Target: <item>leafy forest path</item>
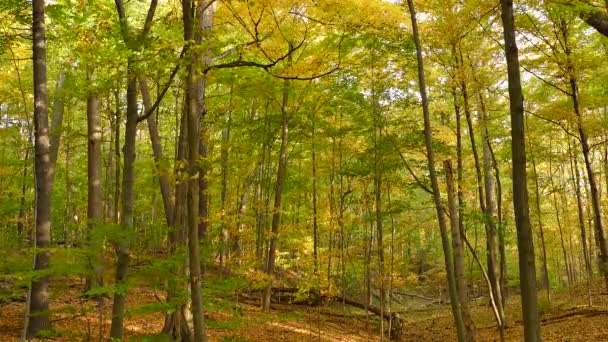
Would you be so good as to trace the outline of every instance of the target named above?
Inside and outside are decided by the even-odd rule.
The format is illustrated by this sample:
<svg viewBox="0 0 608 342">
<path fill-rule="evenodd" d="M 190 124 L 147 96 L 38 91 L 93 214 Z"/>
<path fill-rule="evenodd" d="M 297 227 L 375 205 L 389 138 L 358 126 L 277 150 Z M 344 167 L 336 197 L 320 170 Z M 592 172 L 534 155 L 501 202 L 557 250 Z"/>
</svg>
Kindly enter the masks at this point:
<svg viewBox="0 0 608 342">
<path fill-rule="evenodd" d="M 380 341 L 380 322 L 375 315 L 366 316 L 363 310 L 343 306 L 339 302 L 326 306 L 315 306 L 273 303 L 271 313 L 263 313 L 256 305 L 245 303 L 235 303 L 234 296 L 227 295 L 225 304 L 210 306 L 206 318 L 209 341 L 284 341 Z M 608 296 L 602 291 L 599 282 L 592 292 L 596 302 L 592 308 L 586 305 L 586 291 L 584 287 L 554 292 L 551 303 L 541 296 L 539 305 L 542 319 L 542 334 L 545 341 L 608 341 Z M 84 285 L 76 278 L 67 278 L 54 282 L 51 292 L 53 316 L 52 321 L 56 331 L 47 339 L 54 341 L 79 341 L 98 340 L 99 312 L 94 301 L 80 298 Z M 140 286 L 129 291 L 128 299 L 131 310 L 125 324 L 126 334 L 129 341 L 165 341 L 153 336 L 162 329 L 164 317 L 159 311 L 163 296 L 162 291 Z M 425 309 L 404 312 L 400 315 L 404 322 L 403 341 L 454 341 L 456 337 L 449 306 L 436 305 Z M 0 341 L 18 341 L 22 330 L 24 302 L 18 300 L 0 304 Z M 476 341 L 498 341 L 499 337 L 490 309 L 484 300 L 480 299 L 472 305 L 472 313 L 476 326 Z M 519 298 L 514 296 L 508 300 L 506 308 L 509 326 L 506 331 L 506 341 L 521 341 L 523 337 Z M 110 322 L 110 307 L 106 304 L 103 312 L 104 334 L 108 334 Z"/>
</svg>

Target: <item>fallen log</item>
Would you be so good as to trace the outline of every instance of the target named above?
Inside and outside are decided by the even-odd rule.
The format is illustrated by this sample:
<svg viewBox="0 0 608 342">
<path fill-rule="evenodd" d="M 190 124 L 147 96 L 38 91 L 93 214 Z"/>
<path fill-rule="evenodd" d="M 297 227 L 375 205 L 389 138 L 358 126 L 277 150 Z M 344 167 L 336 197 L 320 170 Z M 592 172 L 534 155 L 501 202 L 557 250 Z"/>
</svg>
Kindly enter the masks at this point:
<svg viewBox="0 0 608 342">
<path fill-rule="evenodd" d="M 403 323 L 398 312 L 387 312 L 380 309 L 374 306 L 365 304 L 343 296 L 342 301 L 343 303 L 351 306 L 365 310 L 374 314 L 390 322 L 391 330 L 389 333 L 390 339 L 394 341 L 400 341 L 402 336 L 403 330 Z"/>
<path fill-rule="evenodd" d="M 434 304 L 449 304 L 449 301 L 445 301 L 441 299 L 439 299 L 428 297 L 421 295 L 413 293 L 404 292 L 398 291 L 393 290 L 393 293 L 403 296 L 407 296 L 409 297 L 416 298 L 429 301 L 433 303 Z"/>
<path fill-rule="evenodd" d="M 338 296 L 330 298 L 320 293 L 319 289 L 311 289 L 304 291 L 307 295 L 307 299 L 294 301 L 297 293 L 302 292 L 297 288 L 287 288 L 273 287 L 272 290 L 273 295 L 279 295 L 278 301 L 281 301 L 281 296 L 285 298 L 289 298 L 291 303 L 304 305 L 315 306 L 333 301 L 341 302 L 347 305 L 367 311 L 388 321 L 391 328 L 389 335 L 391 340 L 396 341 L 401 340 L 403 329 L 403 322 L 398 312 L 387 312 L 372 305 L 368 305 L 346 297 Z M 249 300 L 252 298 L 247 296 Z M 259 291 L 251 291 L 254 292 L 261 292 Z"/>
</svg>

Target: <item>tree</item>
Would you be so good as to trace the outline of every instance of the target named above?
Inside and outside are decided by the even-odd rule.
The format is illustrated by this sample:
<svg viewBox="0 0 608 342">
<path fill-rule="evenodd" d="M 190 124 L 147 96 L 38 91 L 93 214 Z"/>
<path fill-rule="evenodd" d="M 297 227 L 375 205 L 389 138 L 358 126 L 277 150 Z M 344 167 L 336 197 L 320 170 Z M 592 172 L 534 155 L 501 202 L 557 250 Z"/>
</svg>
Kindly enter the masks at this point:
<svg viewBox="0 0 608 342">
<path fill-rule="evenodd" d="M 533 239 L 529 215 L 525 145 L 524 116 L 524 107 L 519 65 L 519 59 L 515 33 L 515 24 L 512 0 L 501 0 L 501 16 L 503 27 L 503 34 L 505 45 L 505 54 L 508 71 L 509 97 L 511 116 L 511 137 L 513 165 L 513 203 L 517 234 L 520 276 L 520 286 L 522 297 L 522 308 L 524 323 L 524 334 L 526 342 L 541 341 L 540 325 L 537 301 L 536 274 Z"/>
<path fill-rule="evenodd" d="M 35 158 L 36 202 L 35 241 L 36 251 L 34 265 L 34 270 L 43 272 L 49 267 L 50 255 L 48 248 L 50 244 L 51 222 L 51 205 L 52 167 L 50 157 L 50 136 L 48 120 L 46 47 L 45 0 L 33 0 L 33 64 L 34 86 L 34 124 Z M 48 287 L 49 279 L 47 274 L 41 273 L 32 282 L 30 291 L 28 312 L 30 317 L 26 322 L 27 331 L 26 338 L 32 338 L 38 335 L 41 330 L 49 328 L 50 323 L 47 311 L 49 307 L 48 300 Z"/>
<path fill-rule="evenodd" d="M 462 310 L 460 304 L 461 299 L 458 295 L 456 281 L 454 273 L 452 252 L 445 217 L 443 205 L 441 199 L 441 195 L 435 169 L 431 122 L 425 79 L 424 67 L 422 49 L 417 24 L 415 8 L 412 0 L 408 0 L 407 3 L 410 14 L 416 51 L 418 74 L 418 82 L 424 121 L 424 133 L 429 175 L 431 182 L 433 197 L 439 226 L 440 230 L 447 276 L 448 288 L 451 301 L 452 312 L 457 329 L 459 342 L 466 341 L 470 338 L 467 334 L 462 316 Z"/>
</svg>

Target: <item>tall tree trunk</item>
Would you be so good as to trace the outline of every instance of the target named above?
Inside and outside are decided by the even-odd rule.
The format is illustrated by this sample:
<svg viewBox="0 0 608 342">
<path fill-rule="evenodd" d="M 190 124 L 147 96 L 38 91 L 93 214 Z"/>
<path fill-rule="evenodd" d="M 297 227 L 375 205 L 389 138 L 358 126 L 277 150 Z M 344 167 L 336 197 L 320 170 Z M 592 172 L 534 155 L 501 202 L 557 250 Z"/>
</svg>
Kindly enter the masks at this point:
<svg viewBox="0 0 608 342">
<path fill-rule="evenodd" d="M 598 186 L 596 182 L 591 159 L 591 153 L 587 135 L 583 123 L 583 119 L 580 106 L 578 83 L 575 67 L 571 59 L 572 52 L 569 41 L 569 33 L 565 22 L 562 18 L 560 25 L 560 29 L 564 40 L 564 45 L 567 62 L 566 68 L 567 68 L 571 99 L 574 111 L 576 115 L 576 123 L 582 150 L 587 177 L 589 183 L 595 228 L 599 251 L 599 268 L 604 278 L 606 288 L 608 289 L 608 244 L 606 240 L 605 226 L 604 224 L 599 191 Z"/>
<path fill-rule="evenodd" d="M 506 288 L 506 280 L 507 272 L 505 242 L 505 224 L 503 219 L 502 192 L 502 185 L 500 177 L 500 170 L 490 142 L 487 142 L 492 160 L 492 166 L 494 171 L 496 184 L 497 221 L 498 225 L 500 262 L 500 285 L 502 297 L 502 305 L 504 310 L 507 295 Z"/>
<path fill-rule="evenodd" d="M 503 27 L 503 33 L 505 45 L 505 57 L 507 63 L 511 120 L 513 187 L 513 195 L 514 213 L 516 222 L 522 304 L 522 309 L 524 324 L 524 337 L 526 342 L 535 342 L 541 340 L 539 314 L 538 310 L 535 260 L 533 238 L 529 215 L 526 167 L 524 115 L 524 107 L 520 73 L 519 60 L 515 34 L 515 24 L 512 0 L 501 0 L 501 16 Z"/>
<path fill-rule="evenodd" d="M 89 232 L 88 233 L 88 239 L 94 254 L 89 256 L 89 264 L 95 275 L 95 278 L 87 277 L 87 289 L 94 287 L 103 286 L 103 276 L 102 267 L 103 259 L 101 251 L 101 243 L 92 237 L 93 231 L 103 222 L 102 191 L 102 156 L 101 151 L 102 137 L 101 122 L 99 114 L 99 100 L 94 90 L 90 90 L 87 101 L 88 152 L 88 171 L 87 175 L 88 179 L 88 196 L 87 215 Z"/>
<path fill-rule="evenodd" d="M 200 184 L 204 177 L 199 166 L 199 147 L 202 139 L 199 133 L 204 109 L 204 82 L 196 68 L 202 67 L 199 54 L 193 52 L 188 67 L 187 84 L 189 96 L 188 100 L 186 129 L 187 133 L 188 159 L 187 221 L 189 266 L 189 281 L 192 301 L 191 308 L 193 318 L 194 340 L 204 342 L 206 338 L 202 297 L 202 284 L 201 265 L 199 245 L 200 231 L 201 227 L 199 222 L 205 222 L 205 216 L 201 217 L 199 198 L 201 193 Z M 184 36 L 186 41 L 191 41 L 193 37 L 200 44 L 200 37 L 194 37 L 194 31 L 195 27 L 192 15 L 192 4 L 190 0 L 182 0 L 183 12 Z M 196 3 L 196 17 L 197 21 L 201 19 L 204 12 L 203 3 Z M 197 30 L 201 28 L 196 24 Z"/>
<path fill-rule="evenodd" d="M 123 149 L 123 173 L 121 197 L 121 204 L 122 210 L 120 218 L 120 223 L 123 229 L 127 234 L 133 231 L 134 225 L 134 189 L 135 171 L 134 167 L 136 142 L 136 132 L 138 115 L 137 108 L 137 83 L 133 68 L 133 61 L 129 60 L 127 68 L 128 69 L 127 100 L 127 107 L 125 131 L 125 139 Z M 115 249 L 117 257 L 117 261 L 115 279 L 115 285 L 118 289 L 114 295 L 112 313 L 111 338 L 122 339 L 123 335 L 123 324 L 127 286 L 127 278 L 130 259 L 129 251 L 130 247 L 130 242 L 126 238 L 119 241 L 115 241 Z"/>
<path fill-rule="evenodd" d="M 157 123 L 154 116 L 150 115 L 146 120 L 149 132 L 155 166 L 160 188 L 166 222 L 169 227 L 173 227 L 174 208 L 173 207 L 172 192 L 168 170 L 162 168 L 163 154 L 161 140 Z M 148 112 L 152 107 L 152 102 L 146 80 L 143 78 L 139 78 L 139 83 L 145 111 Z"/>
<path fill-rule="evenodd" d="M 207 67 L 211 64 L 211 32 L 213 25 L 214 0 L 196 0 L 196 15 L 193 36 L 195 42 L 199 47 L 199 52 L 193 51 L 193 63 L 197 63 L 196 75 L 195 82 L 197 82 L 198 94 L 190 94 L 196 99 L 197 105 L 196 111 L 199 116 L 200 133 L 199 144 L 199 154 L 201 160 L 199 170 L 199 200 L 198 204 L 199 212 L 199 238 L 206 239 L 209 223 L 209 202 L 208 182 L 207 175 L 209 167 L 207 163 L 208 149 L 208 126 L 206 121 L 207 113 L 206 93 L 207 87 L 207 74 L 197 71 Z M 203 272 L 205 266 L 203 261 Z"/>
<path fill-rule="evenodd" d="M 462 342 L 468 340 L 467 332 L 464 326 L 453 268 L 453 262 L 452 253 L 441 197 L 439 186 L 436 174 L 435 165 L 430 117 L 430 113 L 426 89 L 422 48 L 416 18 L 415 8 L 412 0 L 407 0 L 409 10 L 411 19 L 414 39 L 417 55 L 419 89 L 421 98 L 424 121 L 425 142 L 428 165 L 429 175 L 431 182 L 435 207 L 440 230 L 446 268 L 448 287 L 451 303 L 452 311 L 457 329 L 458 341 Z"/>
<path fill-rule="evenodd" d="M 314 110 L 312 113 L 312 134 L 311 138 L 312 158 L 312 179 L 313 191 L 312 195 L 313 199 L 313 246 L 314 268 L 314 272 L 317 277 L 318 275 L 318 229 L 317 206 L 317 177 L 316 154 L 316 134 L 315 136 L 316 130 L 316 114 Z M 332 209 L 333 207 L 333 198 L 330 198 L 330 205 Z M 332 195 L 333 193 L 333 183 L 332 185 Z"/>
<path fill-rule="evenodd" d="M 579 174 L 577 156 L 572 153 L 572 147 L 569 139 L 568 141 L 568 151 L 570 159 L 571 178 L 575 191 L 577 206 L 577 214 L 581 238 L 581 243 L 583 251 L 583 256 L 586 273 L 586 279 L 588 296 L 589 306 L 592 306 L 591 289 L 590 283 L 593 275 L 589 252 L 587 244 L 587 239 L 585 225 L 584 211 L 582 203 L 581 187 L 580 172 Z"/>
<path fill-rule="evenodd" d="M 187 178 L 188 180 L 187 160 L 188 156 L 187 125 L 189 98 L 188 90 L 186 89 L 181 117 L 179 120 L 179 132 L 176 140 L 175 187 L 175 196 L 173 208 L 173 215 L 171 221 L 175 228 L 168 233 L 168 255 L 173 256 L 179 250 L 186 247 L 187 237 L 187 233 L 185 226 L 187 218 L 186 207 L 188 187 Z M 187 320 L 187 303 L 179 303 L 175 310 L 165 315 L 165 322 L 162 331 L 166 335 L 175 340 L 193 341 Z M 184 264 L 178 264 L 174 269 L 171 277 L 169 277 L 167 287 L 167 303 L 179 296 L 180 291 L 179 287 L 181 283 L 178 279 L 184 276 L 187 262 L 184 260 Z"/>
<path fill-rule="evenodd" d="M 562 223 L 562 218 L 560 214 L 559 207 L 560 202 L 558 202 L 557 194 L 558 190 L 555 185 L 554 179 L 552 156 L 552 149 L 549 153 L 549 177 L 551 186 L 554 208 L 555 208 L 556 220 L 558 227 L 560 239 L 560 243 L 562 251 L 562 256 L 564 260 L 564 264 L 568 280 L 568 287 L 572 286 L 572 282 L 568 257 L 566 248 L 564 238 Z M 560 203 L 566 207 L 567 207 L 567 203 Z"/>
<path fill-rule="evenodd" d="M 114 125 L 115 123 L 114 132 L 115 133 L 114 140 L 114 144 L 115 162 L 114 169 L 115 173 L 114 178 L 114 189 L 113 222 L 118 225 L 120 218 L 120 205 L 121 188 L 120 184 L 121 176 L 121 161 L 120 139 L 121 113 L 121 104 L 119 90 L 117 87 L 115 94 L 115 105 L 116 107 L 114 115 L 115 116 Z"/>
<path fill-rule="evenodd" d="M 544 234 L 544 228 L 542 220 L 542 212 L 540 198 L 541 196 L 540 191 L 538 171 L 536 165 L 534 150 L 530 147 L 530 155 L 532 164 L 532 168 L 534 176 L 535 190 L 535 203 L 537 214 L 539 230 L 539 238 L 541 245 L 542 273 L 542 282 L 541 287 L 546 289 L 547 299 L 548 300 L 552 299 L 551 298 L 550 284 L 547 263 L 548 264 Z"/>
<path fill-rule="evenodd" d="M 230 239 L 229 226 L 226 222 L 228 218 L 227 212 L 228 210 L 227 206 L 228 184 L 228 167 L 230 147 L 229 148 L 230 140 L 231 122 L 232 108 L 229 108 L 226 114 L 226 125 L 222 132 L 221 163 L 221 178 L 222 176 L 221 184 L 222 188 L 220 197 L 222 210 L 221 214 L 222 236 L 222 242 L 220 254 L 220 268 L 225 269 L 227 260 L 230 254 L 229 239 Z M 231 84 L 230 97 L 231 95 L 230 103 L 232 103 L 232 86 Z"/>
<path fill-rule="evenodd" d="M 377 91 L 375 88 L 376 77 L 375 72 L 375 56 L 376 52 L 372 50 L 372 104 L 374 127 L 373 131 L 374 165 L 374 201 L 376 225 L 378 256 L 378 261 L 379 275 L 378 275 L 380 291 L 380 307 L 381 315 L 384 315 L 385 305 L 386 300 L 384 264 L 385 264 L 383 226 L 382 196 L 383 168 L 383 160 L 380 149 L 380 139 L 382 135 L 383 123 L 382 113 L 380 112 Z M 383 337 L 384 327 L 384 320 L 381 320 L 381 337 Z"/>
<path fill-rule="evenodd" d="M 35 243 L 36 251 L 34 265 L 34 271 L 44 271 L 49 267 L 50 255 L 48 248 L 50 243 L 51 223 L 51 204 L 52 170 L 50 156 L 50 137 L 48 117 L 47 77 L 46 54 L 45 13 L 45 0 L 33 0 L 33 65 L 34 87 L 34 121 L 36 204 L 35 213 Z M 50 327 L 48 311 L 49 306 L 48 299 L 48 290 L 49 276 L 42 276 L 33 280 L 31 285 L 28 311 L 30 317 L 26 321 L 27 330 L 26 337 L 33 338 L 42 330 Z"/>
<path fill-rule="evenodd" d="M 53 103 L 53 112 L 51 121 L 50 142 L 50 161 L 52 172 L 51 177 L 54 177 L 55 166 L 56 166 L 59 149 L 62 132 L 63 119 L 64 115 L 65 87 L 65 70 L 60 70 L 56 84 Z"/>
<path fill-rule="evenodd" d="M 465 271 L 464 249 L 460 229 L 459 218 L 455 195 L 455 189 L 451 161 L 445 159 L 444 164 L 444 168 L 446 176 L 447 191 L 448 197 L 448 206 L 450 218 L 450 223 L 452 235 L 452 243 L 454 254 L 454 270 L 459 299 L 461 300 L 460 306 L 464 325 L 467 332 L 467 336 L 470 342 L 474 340 L 474 324 L 472 320 L 468 304 L 468 288 Z"/>
<path fill-rule="evenodd" d="M 122 228 L 127 235 L 134 230 L 134 194 L 136 145 L 137 125 L 139 118 L 138 113 L 136 64 L 135 57 L 130 55 L 127 60 L 126 120 L 125 129 L 125 136 L 123 150 L 123 171 L 121 204 L 122 210 L 120 221 Z M 129 239 L 121 239 L 114 242 L 117 260 L 115 279 L 115 285 L 117 289 L 114 294 L 112 311 L 111 338 L 122 340 L 124 332 L 123 325 L 124 319 L 125 301 L 128 287 L 127 280 L 130 257 L 129 253 L 130 245 Z M 145 22 L 140 35 L 133 37 L 130 30 L 123 0 L 114 0 L 119 20 L 122 37 L 126 45 L 131 51 L 138 50 L 145 38 L 152 24 L 158 0 L 151 0 Z"/>
<path fill-rule="evenodd" d="M 268 253 L 266 262 L 265 271 L 270 279 L 268 284 L 265 289 L 262 300 L 262 308 L 265 312 L 270 310 L 270 303 L 272 292 L 272 277 L 274 273 L 277 240 L 278 236 L 281 217 L 282 199 L 282 194 L 287 173 L 288 128 L 289 119 L 288 114 L 288 106 L 290 85 L 288 80 L 284 80 L 281 113 L 281 141 L 275 188 L 270 237 Z"/>
<path fill-rule="evenodd" d="M 488 127 L 489 120 L 483 96 L 481 92 L 478 94 L 481 111 L 482 135 L 483 166 L 486 212 L 486 228 L 488 275 L 492 285 L 492 289 L 501 321 L 504 327 L 505 318 L 500 280 L 498 257 L 499 251 L 497 238 L 495 188 L 494 177 L 492 173 L 492 161 L 489 132 Z"/>
</svg>

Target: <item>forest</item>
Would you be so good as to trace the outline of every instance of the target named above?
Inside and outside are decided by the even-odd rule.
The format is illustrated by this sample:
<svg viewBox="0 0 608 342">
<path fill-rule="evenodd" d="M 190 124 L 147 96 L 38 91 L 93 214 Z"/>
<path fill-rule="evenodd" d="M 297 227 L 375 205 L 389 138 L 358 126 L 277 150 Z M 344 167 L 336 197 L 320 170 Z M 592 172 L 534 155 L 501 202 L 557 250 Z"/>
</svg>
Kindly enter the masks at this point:
<svg viewBox="0 0 608 342">
<path fill-rule="evenodd" d="M 460 341 L 608 341 L 608 247 L 606 227 L 608 199 L 608 0 L 0 0 L 0 341 Z"/>
</svg>

